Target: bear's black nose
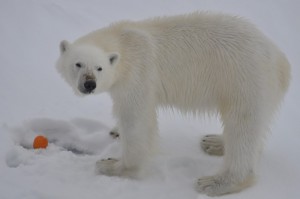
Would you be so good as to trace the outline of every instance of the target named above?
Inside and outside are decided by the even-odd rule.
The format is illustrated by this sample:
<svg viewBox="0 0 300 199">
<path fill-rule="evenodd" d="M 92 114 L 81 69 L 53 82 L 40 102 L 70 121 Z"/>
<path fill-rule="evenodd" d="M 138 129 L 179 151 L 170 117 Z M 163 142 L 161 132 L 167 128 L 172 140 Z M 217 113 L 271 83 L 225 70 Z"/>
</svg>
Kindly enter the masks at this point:
<svg viewBox="0 0 300 199">
<path fill-rule="evenodd" d="M 87 80 L 84 84 L 84 88 L 85 88 L 87 92 L 92 92 L 96 87 L 96 82 L 93 80 Z"/>
</svg>

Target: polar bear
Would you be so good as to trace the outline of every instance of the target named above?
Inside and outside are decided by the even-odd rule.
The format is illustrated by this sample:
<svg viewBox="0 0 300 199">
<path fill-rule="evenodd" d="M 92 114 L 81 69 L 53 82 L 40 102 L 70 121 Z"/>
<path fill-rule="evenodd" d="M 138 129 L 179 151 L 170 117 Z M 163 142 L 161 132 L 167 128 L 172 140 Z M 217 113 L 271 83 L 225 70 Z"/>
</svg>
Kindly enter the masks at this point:
<svg viewBox="0 0 300 199">
<path fill-rule="evenodd" d="M 261 32 L 252 24 L 246 20 L 235 16 L 202 12 L 197 12 L 191 14 L 156 18 L 139 21 L 121 21 L 90 33 L 71 43 L 63 40 L 60 45 L 60 56 L 57 62 L 57 69 L 78 95 L 86 95 L 107 92 L 111 95 L 113 102 L 113 113 L 117 120 L 117 127 L 121 135 L 122 155 L 119 159 L 111 158 L 99 161 L 95 164 L 101 174 L 121 176 L 137 173 L 147 161 L 153 150 L 158 131 L 157 118 L 157 107 L 169 107 L 176 108 L 183 113 L 215 113 L 219 115 L 223 123 L 224 130 L 222 135 L 209 135 L 202 138 L 201 145 L 205 152 L 212 155 L 224 155 L 224 162 L 220 170 L 216 175 L 201 178 L 196 182 L 197 191 L 213 196 L 236 192 L 251 185 L 255 176 L 256 165 L 263 145 L 264 138 L 269 130 L 270 123 L 288 88 L 290 76 L 290 66 L 284 54 Z"/>
</svg>

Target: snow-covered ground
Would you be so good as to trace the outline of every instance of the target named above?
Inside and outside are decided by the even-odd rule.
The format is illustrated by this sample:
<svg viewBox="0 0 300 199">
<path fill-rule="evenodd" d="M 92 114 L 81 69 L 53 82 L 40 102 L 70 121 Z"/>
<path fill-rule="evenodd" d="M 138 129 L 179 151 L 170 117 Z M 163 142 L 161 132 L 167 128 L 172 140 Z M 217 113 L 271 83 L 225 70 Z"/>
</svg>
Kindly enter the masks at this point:
<svg viewBox="0 0 300 199">
<path fill-rule="evenodd" d="M 55 62 L 59 53 L 58 44 L 63 39 L 73 40 L 86 33 L 115 21 L 125 19 L 136 20 L 154 16 L 179 14 L 200 10 L 220 11 L 244 16 L 252 21 L 285 52 L 292 66 L 293 79 L 286 99 L 272 129 L 273 133 L 269 137 L 259 166 L 260 173 L 256 185 L 237 194 L 224 196 L 222 198 L 252 199 L 256 198 L 271 199 L 284 198 L 295 199 L 300 198 L 300 141 L 300 110 L 298 106 L 300 101 L 300 68 L 299 48 L 300 16 L 299 12 L 300 4 L 298 0 L 254 0 L 250 1 L 230 0 L 157 0 L 147 1 L 136 0 L 120 1 L 114 0 L 106 1 L 102 0 L 78 1 L 65 0 L 61 1 L 49 0 L 0 0 L 0 162 L 0 199 L 93 199 L 120 198 L 125 199 L 170 198 L 174 199 L 193 198 L 208 198 L 195 191 L 193 185 L 198 177 L 215 173 L 222 163 L 222 158 L 206 156 L 199 148 L 200 137 L 208 133 L 221 133 L 221 126 L 217 118 L 186 118 L 175 112 L 162 110 L 159 115 L 161 144 L 160 152 L 147 167 L 147 174 L 142 179 L 136 180 L 96 175 L 94 169 L 96 160 L 119 153 L 118 141 L 111 139 L 107 134 L 114 124 L 111 114 L 111 100 L 106 94 L 81 98 L 77 98 L 59 76 L 55 70 Z M 51 142 L 46 150 L 32 150 L 31 145 L 35 134 L 45 134 Z"/>
</svg>

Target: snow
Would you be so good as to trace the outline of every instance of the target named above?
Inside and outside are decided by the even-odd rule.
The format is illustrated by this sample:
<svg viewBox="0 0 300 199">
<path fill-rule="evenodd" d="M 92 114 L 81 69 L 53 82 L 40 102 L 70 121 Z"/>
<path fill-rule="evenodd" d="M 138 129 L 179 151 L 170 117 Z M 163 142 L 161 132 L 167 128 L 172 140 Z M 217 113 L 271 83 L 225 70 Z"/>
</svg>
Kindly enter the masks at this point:
<svg viewBox="0 0 300 199">
<path fill-rule="evenodd" d="M 236 194 L 223 196 L 220 198 L 260 198 L 269 199 L 284 198 L 295 199 L 300 197 L 298 190 L 300 186 L 300 164 L 299 125 L 300 113 L 298 105 L 300 100 L 299 78 L 300 74 L 299 41 L 300 26 L 298 9 L 300 4 L 297 0 L 260 1 L 216 0 L 161 0 L 146 1 L 136 0 L 118 1 L 114 0 L 108 1 L 34 0 L 2 0 L 0 6 L 0 92 L 0 199 L 60 199 L 71 198 L 76 199 L 109 198 L 113 199 L 150 198 L 197 198 L 201 199 L 209 197 L 197 193 L 194 188 L 194 183 L 200 176 L 214 174 L 222 164 L 222 158 L 206 156 L 200 149 L 199 144 L 200 137 L 209 133 L 221 133 L 221 125 L 217 118 L 201 118 L 183 117 L 175 111 L 160 111 L 159 117 L 160 135 L 160 151 L 146 168 L 144 176 L 140 179 L 128 179 L 98 175 L 95 171 L 95 161 L 110 156 L 119 156 L 119 141 L 111 138 L 108 134 L 115 122 L 111 115 L 111 101 L 107 94 L 82 98 L 76 97 L 55 71 L 55 62 L 59 53 L 58 43 L 65 38 L 71 41 L 84 34 L 118 20 L 127 19 L 137 20 L 155 16 L 185 13 L 197 10 L 209 10 L 241 15 L 251 20 L 285 52 L 292 66 L 292 74 L 293 78 L 289 91 L 273 126 L 259 165 L 259 178 L 255 186 Z M 31 146 L 34 137 L 39 134 L 45 134 L 51 142 L 46 150 L 33 150 Z"/>
</svg>

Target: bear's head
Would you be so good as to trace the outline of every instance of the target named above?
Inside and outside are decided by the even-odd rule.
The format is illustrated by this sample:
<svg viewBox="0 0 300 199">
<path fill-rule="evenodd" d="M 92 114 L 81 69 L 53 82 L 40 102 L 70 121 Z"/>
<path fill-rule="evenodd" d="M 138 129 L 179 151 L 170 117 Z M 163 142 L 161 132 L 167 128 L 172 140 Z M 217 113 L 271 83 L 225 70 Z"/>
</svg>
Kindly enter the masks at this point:
<svg viewBox="0 0 300 199">
<path fill-rule="evenodd" d="M 71 44 L 65 40 L 60 43 L 60 56 L 57 62 L 56 67 L 58 71 L 66 81 L 74 90 L 76 94 L 80 95 L 84 95 L 94 93 L 98 93 L 102 92 L 109 91 L 115 80 L 115 67 L 118 62 L 119 58 L 119 53 L 108 53 L 97 47 L 92 45 L 76 44 Z"/>
</svg>

